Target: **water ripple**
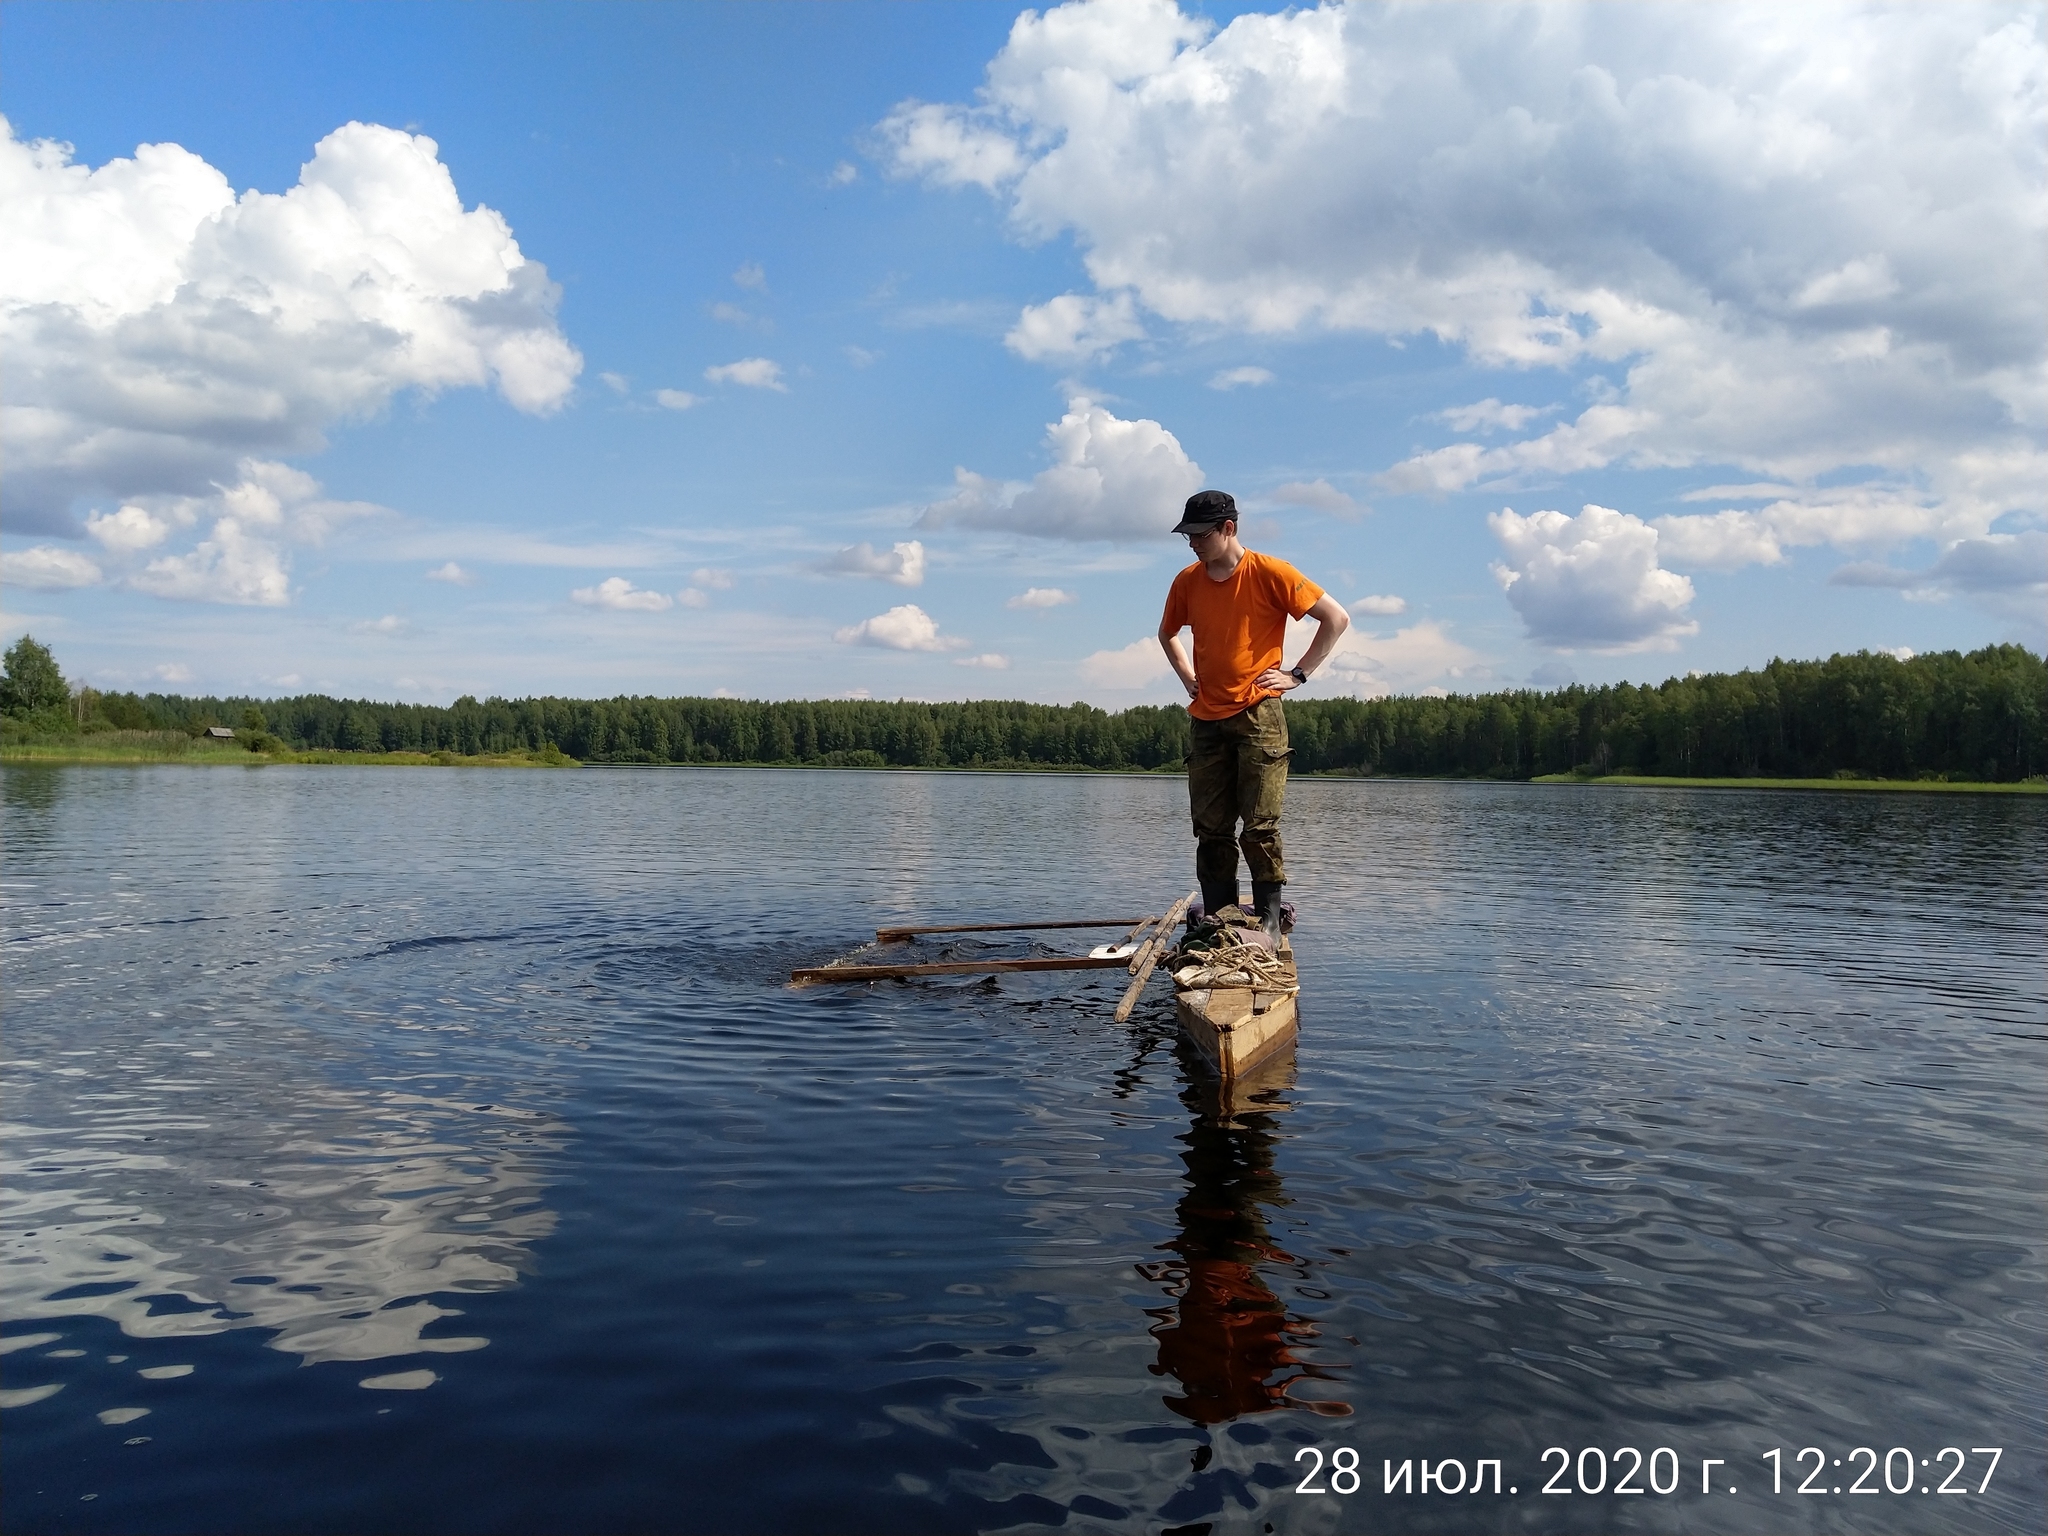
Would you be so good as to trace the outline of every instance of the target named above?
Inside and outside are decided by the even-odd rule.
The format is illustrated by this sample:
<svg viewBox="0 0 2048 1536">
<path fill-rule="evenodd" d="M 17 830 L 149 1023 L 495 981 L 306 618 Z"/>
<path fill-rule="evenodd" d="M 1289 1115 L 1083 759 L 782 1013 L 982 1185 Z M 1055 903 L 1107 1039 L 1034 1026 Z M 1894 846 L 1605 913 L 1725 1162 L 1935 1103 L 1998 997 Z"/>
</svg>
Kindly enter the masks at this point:
<svg viewBox="0 0 2048 1536">
<path fill-rule="evenodd" d="M 788 970 L 855 949 L 882 923 L 1147 905 L 1186 885 L 1185 811 L 1172 780 L 745 772 L 531 775 L 5 769 L 6 1013 L 0 1287 L 9 1524 L 131 1531 L 219 1529 L 222 1508 L 263 1509 L 263 1530 L 1147 1530 L 1850 1530 L 1864 1505 L 1765 1495 L 1768 1448 L 2005 1445 L 1989 1494 L 1879 1500 L 1888 1531 L 2031 1531 L 2048 1499 L 2043 1145 L 2048 817 L 2031 801 L 1300 782 L 1289 793 L 1305 993 L 1299 1053 L 1227 1101 L 1201 1076 L 1157 991 L 1125 1029 L 1110 1024 L 1120 972 L 789 989 Z M 1528 1494 L 1544 1447 L 1627 1444 L 1728 1459 L 1746 1493 L 1723 1501 L 1297 1497 L 1298 1449 L 1357 1447 L 1374 1479 L 1384 1459 L 1501 1457 Z M 987 953 L 994 940 L 964 935 L 922 955 Z"/>
</svg>

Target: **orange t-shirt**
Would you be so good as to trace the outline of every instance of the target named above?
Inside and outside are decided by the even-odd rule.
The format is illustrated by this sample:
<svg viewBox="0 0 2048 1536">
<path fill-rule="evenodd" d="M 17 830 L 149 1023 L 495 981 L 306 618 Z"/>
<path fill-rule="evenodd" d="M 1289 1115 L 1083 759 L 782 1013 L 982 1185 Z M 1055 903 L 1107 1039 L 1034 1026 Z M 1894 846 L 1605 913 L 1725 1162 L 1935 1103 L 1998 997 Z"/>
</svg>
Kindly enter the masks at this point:
<svg viewBox="0 0 2048 1536">
<path fill-rule="evenodd" d="M 1287 562 L 1248 550 L 1228 580 L 1212 581 L 1199 561 L 1178 572 L 1168 594 L 1161 628 L 1170 634 L 1192 626 L 1199 692 L 1188 707 L 1193 716 L 1207 720 L 1225 719 L 1277 694 L 1256 684 L 1258 676 L 1281 663 L 1286 619 L 1303 617 L 1324 593 Z"/>
</svg>

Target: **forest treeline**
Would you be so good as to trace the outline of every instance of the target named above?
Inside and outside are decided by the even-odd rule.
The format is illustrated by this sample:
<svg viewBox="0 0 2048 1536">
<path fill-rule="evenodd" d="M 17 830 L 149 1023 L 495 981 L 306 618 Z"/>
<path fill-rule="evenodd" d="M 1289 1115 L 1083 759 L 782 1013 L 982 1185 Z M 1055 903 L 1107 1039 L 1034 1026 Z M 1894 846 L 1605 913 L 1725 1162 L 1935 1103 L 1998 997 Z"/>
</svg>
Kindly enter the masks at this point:
<svg viewBox="0 0 2048 1536">
<path fill-rule="evenodd" d="M 1884 653 L 1837 654 L 1824 661 L 1775 661 L 1758 670 L 1674 678 L 1657 685 L 1578 686 L 1472 695 L 1306 700 L 1287 704 L 1296 771 L 1517 779 L 1564 772 L 1699 776 L 1935 778 L 2010 782 L 2048 773 L 2048 663 L 2021 646 L 2001 645 L 1899 659 Z M 1007 702 L 753 701 L 712 698 L 462 698 L 445 707 L 314 696 L 262 699 L 74 691 L 68 707 L 40 712 L 47 729 L 201 730 L 220 723 L 296 748 L 493 754 L 554 748 L 584 762 L 1174 769 L 1182 763 L 1189 736 L 1181 707 L 1100 708 Z"/>
</svg>

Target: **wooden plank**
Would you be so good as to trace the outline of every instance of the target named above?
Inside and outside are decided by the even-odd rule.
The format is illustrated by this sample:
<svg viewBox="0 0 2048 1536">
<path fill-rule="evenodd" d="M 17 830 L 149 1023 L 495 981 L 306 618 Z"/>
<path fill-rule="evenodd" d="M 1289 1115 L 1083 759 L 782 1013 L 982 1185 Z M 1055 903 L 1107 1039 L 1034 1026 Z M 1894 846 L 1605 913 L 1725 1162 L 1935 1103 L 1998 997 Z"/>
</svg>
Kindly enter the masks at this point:
<svg viewBox="0 0 2048 1536">
<path fill-rule="evenodd" d="M 1122 950 L 1127 957 L 1132 968 L 1136 967 L 1156 930 L 1154 926 L 1161 921 L 1160 915 L 1154 914 L 1138 920 L 1121 940 L 1109 946 L 1098 946 L 1096 953 L 1112 948 Z"/>
<path fill-rule="evenodd" d="M 1116 1023 L 1127 1021 L 1154 969 L 1171 942 L 1173 928 L 1199 893 L 1193 890 L 1170 908 L 1148 943 L 1133 963 L 1134 979 L 1113 1015 Z"/>
<path fill-rule="evenodd" d="M 1126 965 L 1124 957 L 1040 957 L 912 964 L 852 965 L 800 968 L 791 973 L 791 980 L 796 983 L 869 981 L 931 975 L 957 975 L 1008 972 L 1031 972 L 1112 968 Z"/>
<path fill-rule="evenodd" d="M 1168 941 L 1168 932 L 1173 918 L 1170 910 L 1160 925 L 1151 929 L 1130 956 L 1128 968 L 1130 974 L 1135 975 L 1156 945 Z"/>
<path fill-rule="evenodd" d="M 1175 943 L 1173 928 L 1199 892 L 1190 892 L 1188 898 L 1170 909 L 1149 932 L 1147 939 L 1131 957 L 1129 968 L 1131 974 L 1135 976 L 1146 960 L 1148 951 L 1157 947 L 1161 955 Z"/>
<path fill-rule="evenodd" d="M 1298 1002 L 1293 994 L 1279 994 L 1263 1013 L 1253 1013 L 1249 988 L 1187 990 L 1176 994 L 1176 1012 L 1182 1031 L 1213 1065 L 1224 1082 L 1254 1070 L 1278 1052 L 1293 1044 L 1298 1036 Z"/>
<path fill-rule="evenodd" d="M 1125 927 L 1143 923 L 1146 919 L 1119 918 L 1104 920 L 1075 920 L 893 927 L 876 929 L 876 942 L 898 942 L 917 935 L 1064 929 Z"/>
</svg>

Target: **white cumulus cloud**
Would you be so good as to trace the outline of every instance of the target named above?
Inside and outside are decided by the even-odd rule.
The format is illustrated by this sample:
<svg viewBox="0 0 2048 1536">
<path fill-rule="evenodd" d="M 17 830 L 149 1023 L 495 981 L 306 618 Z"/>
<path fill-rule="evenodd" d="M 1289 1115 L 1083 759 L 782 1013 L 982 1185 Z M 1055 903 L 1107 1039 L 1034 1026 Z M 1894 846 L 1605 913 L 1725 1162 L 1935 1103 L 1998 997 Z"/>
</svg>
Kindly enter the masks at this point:
<svg viewBox="0 0 2048 1536">
<path fill-rule="evenodd" d="M 1 433 L 8 459 L 6 511 L 15 529 L 73 532 L 68 509 L 78 496 L 202 495 L 246 457 L 318 450 L 331 423 L 378 410 L 397 391 L 493 386 L 518 410 L 545 414 L 565 401 L 583 362 L 555 324 L 556 289 L 542 266 L 525 258 L 502 216 L 486 206 L 466 210 L 432 138 L 351 122 L 322 139 L 288 192 L 235 194 L 220 170 L 176 144 L 152 144 L 97 168 L 73 164 L 70 145 L 0 133 L 0 340 L 9 355 Z"/>
<path fill-rule="evenodd" d="M 654 399 L 661 408 L 677 411 L 686 411 L 703 402 L 707 398 L 690 392 L 669 388 L 662 388 L 654 391 Z"/>
<path fill-rule="evenodd" d="M 1379 635 L 1353 625 L 1313 681 L 1367 699 L 1396 694 L 1442 694 L 1455 690 L 1467 691 L 1490 684 L 1493 676 L 1485 657 L 1453 637 L 1441 622 L 1423 619 L 1390 635 Z M 1315 626 L 1308 621 L 1290 620 L 1283 655 L 1290 661 L 1306 650 Z"/>
<path fill-rule="evenodd" d="M 831 574 L 852 575 L 880 579 L 905 587 L 917 587 L 923 583 L 926 565 L 926 552 L 920 540 L 898 541 L 888 553 L 879 552 L 866 542 L 844 548 L 822 564 L 821 569 Z"/>
<path fill-rule="evenodd" d="M 897 173 L 917 175 L 942 186 L 978 185 L 990 190 L 1017 175 L 1027 161 L 1012 139 L 948 107 L 911 101 L 899 105 L 880 127 L 893 153 L 891 166 Z"/>
<path fill-rule="evenodd" d="M 1695 594 L 1690 580 L 1658 566 L 1658 530 L 1631 515 L 1589 503 L 1576 518 L 1551 510 L 1523 517 L 1506 508 L 1488 519 L 1506 557 L 1491 568 L 1535 641 L 1555 648 L 1614 652 L 1673 647 L 1678 638 L 1696 633 L 1699 625 L 1684 616 Z"/>
<path fill-rule="evenodd" d="M 1529 423 L 1554 411 L 1556 406 L 1538 407 L 1505 403 L 1490 397 L 1470 405 L 1447 409 L 1437 414 L 1436 418 L 1462 433 L 1500 429 L 1519 431 Z"/>
<path fill-rule="evenodd" d="M 290 600 L 289 557 L 276 541 L 251 533 L 245 519 L 223 515 L 213 523 L 210 533 L 188 552 L 156 558 L 127 580 L 131 587 L 165 598 L 246 606 L 283 606 Z"/>
<path fill-rule="evenodd" d="M 63 590 L 96 585 L 102 581 L 104 573 L 92 559 L 76 551 L 44 545 L 0 553 L 0 586 L 12 586 L 44 591 Z"/>
<path fill-rule="evenodd" d="M 1794 306 L 1801 309 L 1838 305 L 1856 305 L 1887 298 L 1899 292 L 1901 285 L 1891 271 L 1889 259 L 1882 253 L 1852 259 L 1834 270 L 1821 274 L 1805 285 L 1793 299 Z"/>
<path fill-rule="evenodd" d="M 1387 490 L 1429 493 L 1561 477 L 1608 466 L 1727 465 L 1806 489 L 1854 477 L 1873 498 L 1913 487 L 1923 515 L 1909 537 L 1981 537 L 2003 513 L 2040 511 L 2048 349 L 2048 221 L 2040 217 L 2048 55 L 2039 8 L 1986 5 L 1824 7 L 1340 4 L 1240 15 L 1221 28 L 1164 0 L 1080 0 L 1018 17 L 972 102 L 901 104 L 882 126 L 896 173 L 988 191 L 1023 242 L 1071 239 L 1102 302 L 1132 331 L 1156 318 L 1198 334 L 1429 333 L 1486 368 L 1555 368 L 1608 381 L 1589 409 L 1523 443 L 1426 445 L 1385 476 Z M 1492 399 L 1446 414 L 1454 431 L 1520 434 L 1542 414 Z M 1859 514 L 1845 499 L 1806 497 L 1822 542 Z"/>
<path fill-rule="evenodd" d="M 148 495 L 109 514 L 92 514 L 86 529 L 103 547 L 114 570 L 109 579 L 129 588 L 172 599 L 240 605 L 281 606 L 291 601 L 290 559 L 294 546 L 319 546 L 340 528 L 389 513 L 375 504 L 337 501 L 322 496 L 320 483 L 302 471 L 276 461 L 246 459 L 237 464 L 234 478 L 201 496 Z M 203 523 L 206 531 L 187 548 L 166 550 L 138 566 L 143 556 Z"/>
<path fill-rule="evenodd" d="M 571 593 L 572 600 L 582 605 L 617 611 L 637 611 L 656 612 L 666 610 L 672 606 L 672 600 L 666 593 L 637 588 L 626 578 L 613 576 L 591 587 L 574 589 Z"/>
<path fill-rule="evenodd" d="M 834 632 L 837 643 L 906 651 L 939 652 L 961 648 L 963 642 L 941 635 L 937 623 L 924 610 L 913 604 L 906 604 Z"/>
<path fill-rule="evenodd" d="M 1152 419 L 1123 420 L 1086 397 L 1074 396 L 1061 420 L 1047 428 L 1046 443 L 1054 464 L 1026 485 L 995 481 L 968 470 L 956 469 L 956 494 L 924 508 L 919 527 L 938 528 L 954 524 L 1069 540 L 1147 540 L 1167 537 L 1186 500 L 1202 483 L 1202 473 L 1171 432 Z"/>
<path fill-rule="evenodd" d="M 1661 554 L 1677 565 L 1727 572 L 1751 564 L 1769 565 L 1780 563 L 1784 557 L 1780 543 L 1768 520 L 1750 511 L 1731 509 L 1708 515 L 1664 516 L 1655 520 Z"/>
<path fill-rule="evenodd" d="M 1005 345 L 1024 359 L 1069 365 L 1086 362 L 1126 342 L 1145 335 L 1128 294 L 1119 293 L 1103 299 L 1069 293 L 1037 306 L 1027 306 L 1005 338 Z"/>
<path fill-rule="evenodd" d="M 1136 691 L 1148 688 L 1162 679 L 1172 675 L 1172 670 L 1156 637 L 1147 636 L 1118 649 L 1097 651 L 1084 658 L 1077 666 L 1082 679 L 1094 688 L 1117 691 Z"/>
<path fill-rule="evenodd" d="M 1406 600 L 1400 596 L 1387 594 L 1369 594 L 1348 605 L 1349 612 L 1360 617 L 1377 616 L 1394 616 L 1404 613 L 1408 606 Z"/>
<path fill-rule="evenodd" d="M 1391 492 L 1440 494 L 1461 491 L 1480 481 L 1506 483 L 1530 477 L 1552 478 L 1606 466 L 1625 452 L 1627 444 L 1649 423 L 1646 413 L 1618 405 L 1602 404 L 1588 408 L 1573 422 L 1561 424 L 1542 436 L 1486 450 L 1468 442 L 1420 453 L 1380 474 L 1379 485 Z"/>
<path fill-rule="evenodd" d="M 1005 605 L 1008 609 L 1045 611 L 1055 607 L 1069 605 L 1077 601 L 1076 595 L 1059 588 L 1046 588 L 1032 587 L 1008 599 Z"/>
<path fill-rule="evenodd" d="M 747 387 L 787 392 L 780 365 L 766 358 L 754 357 L 706 368 L 703 375 L 707 381 L 715 383 L 731 383 Z"/>
<path fill-rule="evenodd" d="M 998 653 L 985 653 L 973 656 L 956 658 L 954 665 L 992 670 L 1006 670 L 1012 665 L 1008 657 Z"/>
<path fill-rule="evenodd" d="M 111 551 L 128 554 L 154 547 L 169 538 L 174 526 L 173 518 L 156 514 L 145 508 L 131 504 L 122 506 L 114 513 L 95 513 L 88 516 L 86 524 L 88 534 Z"/>
<path fill-rule="evenodd" d="M 1215 390 L 1226 391 L 1241 387 L 1259 387 L 1274 382 L 1276 376 L 1268 369 L 1256 366 L 1241 366 L 1215 373 L 1208 381 L 1208 387 Z"/>
<path fill-rule="evenodd" d="M 733 572 L 726 568 L 705 567 L 694 570 L 690 578 L 693 585 L 699 588 L 709 590 L 731 590 L 735 584 L 735 577 Z"/>
<path fill-rule="evenodd" d="M 1920 489 L 1879 483 L 1796 490 L 1755 510 L 1728 508 L 1715 513 L 1663 516 L 1656 520 L 1662 556 L 1674 564 L 1721 571 L 1782 562 L 1786 549 L 1826 545 L 1846 551 L 1873 551 L 1918 538 L 1948 544 L 1984 536 L 2004 502 L 1977 495 L 1945 498 Z M 2022 465 L 2011 461 L 2001 464 L 1979 463 L 1976 468 L 1984 485 L 2009 482 L 2014 499 L 2022 496 Z M 1729 487 L 1762 495 L 1782 490 L 1782 486 Z"/>
<path fill-rule="evenodd" d="M 451 585 L 466 586 L 475 584 L 477 578 L 456 562 L 450 561 L 427 572 L 426 579 Z"/>
</svg>

